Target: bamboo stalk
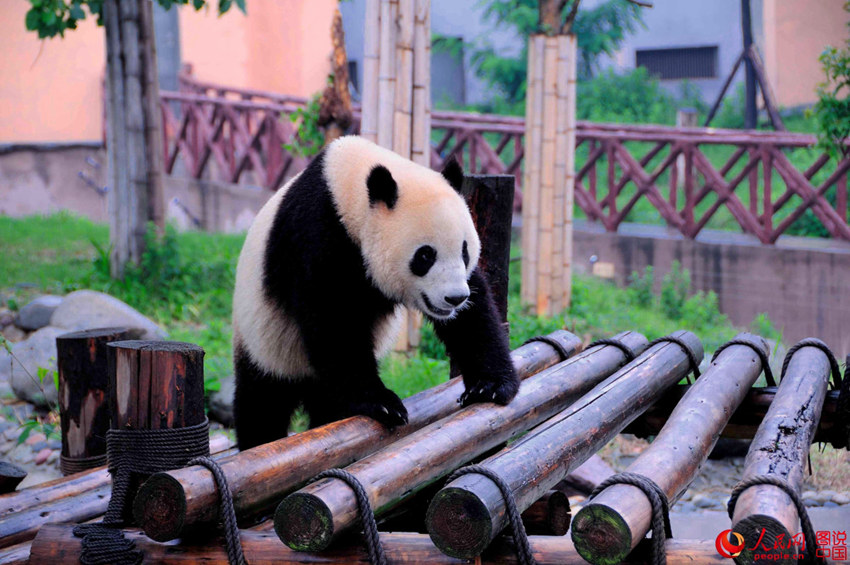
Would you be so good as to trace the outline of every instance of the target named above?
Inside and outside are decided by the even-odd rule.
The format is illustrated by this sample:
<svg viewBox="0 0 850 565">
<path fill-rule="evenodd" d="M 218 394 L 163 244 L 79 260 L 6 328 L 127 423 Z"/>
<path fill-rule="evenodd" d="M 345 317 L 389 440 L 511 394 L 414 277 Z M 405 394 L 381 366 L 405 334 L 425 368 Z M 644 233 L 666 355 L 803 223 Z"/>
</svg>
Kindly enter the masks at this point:
<svg viewBox="0 0 850 565">
<path fill-rule="evenodd" d="M 577 50 L 577 39 L 575 35 L 569 35 L 561 39 L 561 56 L 564 62 L 566 77 L 565 109 L 566 113 L 565 124 L 566 146 L 564 150 L 565 160 L 565 169 L 563 243 L 563 308 L 569 307 L 571 302 L 572 278 L 573 234 L 573 222 L 575 175 L 575 156 L 577 120 L 576 116 Z"/>
<path fill-rule="evenodd" d="M 743 480 L 758 475 L 772 475 L 784 480 L 799 494 L 811 443 L 820 419 L 830 375 L 830 364 L 824 352 L 813 347 L 803 347 L 793 355 L 773 401 L 753 440 L 745 462 Z M 746 489 L 738 499 L 732 521 L 734 531 L 744 536 L 745 548 L 735 561 L 744 564 L 752 563 L 757 559 L 768 559 L 780 563 L 794 563 L 794 560 L 782 559 L 783 555 L 794 553 L 774 543 L 782 539 L 789 541 L 799 530 L 799 519 L 795 508 L 787 494 L 776 486 L 758 485 Z M 763 534 L 763 542 L 758 543 Z"/>
<path fill-rule="evenodd" d="M 690 370 L 689 360 L 680 346 L 672 343 L 660 343 L 649 348 L 635 360 L 601 383 L 571 406 L 505 450 L 481 463 L 498 474 L 510 487 L 518 508 L 523 510 L 561 480 L 658 399 L 664 390 L 683 378 Z M 456 479 L 444 487 L 433 499 L 426 516 L 426 522 L 431 539 L 443 552 L 454 557 L 471 558 L 480 554 L 507 523 L 504 499 L 499 489 L 489 478 L 476 474 L 467 474 Z M 699 361 L 702 357 L 702 344 L 691 332 L 676 332 L 676 336 L 687 342 Z"/>
<path fill-rule="evenodd" d="M 361 545 L 345 545 L 320 554 L 304 554 L 282 546 L 274 534 L 266 531 L 241 530 L 240 534 L 246 559 L 251 565 L 370 564 L 369 557 Z M 126 537 L 134 542 L 144 556 L 142 563 L 146 565 L 177 565 L 203 563 L 207 565 L 229 565 L 223 541 L 216 539 L 193 544 L 187 541 L 164 544 L 155 542 L 135 530 L 125 530 Z M 424 534 L 400 533 L 381 533 L 380 540 L 390 565 L 399 564 L 454 565 L 468 562 L 444 556 Z M 53 565 L 78 565 L 81 539 L 73 536 L 72 527 L 64 525 L 50 525 L 42 529 L 32 547 L 32 563 L 49 563 Z M 714 541 L 675 539 L 666 540 L 667 565 L 711 564 L 729 563 L 716 552 Z M 552 536 L 529 536 L 531 547 L 538 565 L 581 565 L 586 563 L 576 552 L 569 538 Z M 514 547 L 506 540 L 498 540 L 476 563 L 483 565 L 514 565 L 518 563 Z M 641 545 L 624 565 L 645 564 L 649 556 L 648 547 Z"/>
<path fill-rule="evenodd" d="M 541 194 L 541 167 L 543 104 L 544 91 L 543 86 L 543 76 L 545 44 L 545 36 L 532 36 L 529 41 L 529 59 L 533 66 L 529 68 L 529 94 L 526 101 L 530 108 L 529 119 L 526 123 L 525 146 L 525 167 L 529 175 L 523 185 L 524 195 L 523 207 L 528 206 L 528 215 L 524 218 L 522 240 L 528 239 L 528 252 L 523 252 L 523 269 L 528 261 L 526 303 L 537 306 L 539 279 L 540 236 Z"/>
<path fill-rule="evenodd" d="M 361 101 L 361 126 L 360 135 L 373 142 L 377 142 L 378 110 L 380 66 L 380 48 L 381 12 L 380 0 L 366 0 L 365 19 L 362 102 Z"/>
<path fill-rule="evenodd" d="M 389 148 L 393 148 L 393 124 L 395 85 L 395 21 L 393 11 L 393 0 L 380 0 L 379 66 L 378 91 L 377 134 L 376 138 L 379 145 Z"/>
<path fill-rule="evenodd" d="M 339 421 L 248 450 L 223 460 L 220 464 L 232 491 L 237 494 L 234 501 L 237 514 L 244 515 L 266 509 L 290 491 L 325 469 L 348 465 L 416 430 L 450 414 L 459 408 L 456 400 L 464 390 L 461 378 L 455 378 L 446 383 L 407 398 L 404 402 L 409 414 L 409 425 L 391 432 L 370 418 L 359 416 Z M 164 541 L 176 538 L 188 527 L 212 522 L 218 519 L 218 491 L 210 474 L 204 467 L 194 466 L 154 475 L 142 486 L 134 504 L 137 521 L 151 538 Z M 511 355 L 520 377 L 527 377 L 560 361 L 557 352 L 549 344 L 534 342 L 516 349 Z M 582 343 L 579 338 L 565 331 L 559 331 L 549 335 L 561 342 L 567 351 L 575 353 Z M 147 511 L 147 507 L 156 508 L 158 512 Z"/>
<path fill-rule="evenodd" d="M 411 159 L 421 165 L 430 167 L 430 103 L 430 0 L 415 0 L 414 13 L 413 68 L 413 89 Z"/>
<path fill-rule="evenodd" d="M 530 228 L 532 212 L 530 194 L 532 161 L 535 155 L 531 150 L 532 139 L 530 126 L 533 121 L 533 108 L 531 102 L 534 98 L 535 89 L 534 74 L 536 67 L 535 55 L 536 51 L 533 47 L 533 42 L 530 37 L 528 47 L 526 108 L 524 124 L 529 125 L 524 136 L 523 189 L 522 223 L 523 227 L 521 240 L 522 254 L 523 259 L 521 265 L 521 299 L 524 304 L 531 304 L 533 299 L 532 282 L 532 258 L 534 251 L 532 244 L 532 236 L 533 232 Z"/>
<path fill-rule="evenodd" d="M 751 348 L 743 345 L 732 345 L 723 351 L 691 388 L 674 410 L 658 437 L 625 471 L 646 476 L 660 486 L 672 504 L 682 495 L 698 473 L 715 444 L 722 429 L 762 371 L 762 366 L 758 356 Z M 652 512 L 650 504 L 645 494 L 635 486 L 617 484 L 607 488 L 591 500 L 576 515 L 571 532 L 575 548 L 589 563 L 609 565 L 621 562 L 644 537 L 650 529 Z M 749 334 L 737 334 L 736 339 L 747 340 L 768 356 L 770 348 L 763 339 Z"/>
<path fill-rule="evenodd" d="M 473 405 L 430 425 L 347 467 L 347 471 L 357 477 L 365 489 L 377 516 L 401 504 L 414 493 L 475 457 L 525 431 L 559 412 L 619 368 L 625 360 L 623 352 L 613 346 L 597 346 L 538 374 L 524 382 L 517 396 L 506 406 L 497 406 L 487 403 Z M 320 551 L 327 548 L 341 534 L 358 522 L 359 516 L 356 498 L 348 484 L 336 479 L 323 479 L 292 494 L 282 501 L 275 514 L 275 529 L 283 542 L 293 549 L 304 551 Z M 647 342 L 641 334 L 626 332 L 617 336 L 634 351 L 640 351 Z"/>
</svg>

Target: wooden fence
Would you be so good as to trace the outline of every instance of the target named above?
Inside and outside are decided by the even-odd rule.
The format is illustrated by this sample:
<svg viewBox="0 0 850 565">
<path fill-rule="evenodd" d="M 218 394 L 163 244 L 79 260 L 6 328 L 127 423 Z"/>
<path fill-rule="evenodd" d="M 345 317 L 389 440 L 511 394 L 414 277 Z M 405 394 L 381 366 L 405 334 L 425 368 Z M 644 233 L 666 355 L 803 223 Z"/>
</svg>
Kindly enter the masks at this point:
<svg viewBox="0 0 850 565">
<path fill-rule="evenodd" d="M 600 222 L 609 231 L 616 231 L 622 221 L 665 223 L 691 239 L 704 228 L 737 229 L 756 236 L 762 243 L 773 244 L 783 233 L 812 233 L 849 241 L 847 184 L 848 158 L 836 164 L 814 147 L 816 139 L 810 134 L 578 122 L 577 140 L 575 202 L 587 219 Z M 162 92 L 163 131 L 167 173 L 181 166 L 189 176 L 255 184 L 274 190 L 304 167 L 307 161 L 288 152 L 284 146 L 292 141 L 297 126 L 288 118 L 306 103 L 306 99 L 259 91 L 228 88 L 201 82 L 184 75 L 181 80 L 181 92 Z M 461 159 L 468 173 L 515 175 L 517 180 L 516 209 L 521 207 L 524 118 L 445 111 L 432 112 L 431 166 L 438 169 L 450 155 Z M 355 128 L 359 127 L 359 108 L 355 109 Z"/>
</svg>

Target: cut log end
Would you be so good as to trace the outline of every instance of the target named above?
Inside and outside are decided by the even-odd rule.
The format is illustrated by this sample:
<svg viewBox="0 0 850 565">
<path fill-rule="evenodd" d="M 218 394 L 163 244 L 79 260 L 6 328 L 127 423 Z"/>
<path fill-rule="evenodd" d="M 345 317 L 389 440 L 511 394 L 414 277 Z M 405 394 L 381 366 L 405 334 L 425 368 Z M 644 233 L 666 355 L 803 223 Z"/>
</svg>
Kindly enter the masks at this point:
<svg viewBox="0 0 850 565">
<path fill-rule="evenodd" d="M 566 535 L 571 523 L 571 511 L 568 496 L 564 493 L 560 491 L 554 491 L 549 498 L 547 502 L 548 518 L 548 522 L 550 529 L 549 535 L 560 536 Z"/>
<path fill-rule="evenodd" d="M 274 517 L 274 525 L 275 531 L 282 542 L 295 551 L 307 551 L 312 552 L 324 550 L 329 546 L 334 536 L 334 524 L 332 512 L 320 498 L 311 494 L 296 492 L 285 498 L 277 508 Z"/>
<path fill-rule="evenodd" d="M 426 516 L 426 526 L 432 541 L 443 553 L 455 558 L 470 559 L 479 555 L 486 549 L 492 538 L 492 521 L 486 504 L 473 493 L 464 489 L 448 487 L 439 491 L 429 506 Z"/>
<path fill-rule="evenodd" d="M 26 470 L 12 463 L 0 461 L 0 494 L 11 492 L 15 490 L 27 474 Z"/>
<path fill-rule="evenodd" d="M 152 476 L 141 486 L 137 495 L 134 500 L 133 510 L 135 522 L 143 528 L 147 536 L 156 541 L 164 542 L 178 537 L 184 526 L 187 507 L 185 490 L 179 482 L 167 473 L 157 473 Z"/>
<path fill-rule="evenodd" d="M 733 531 L 740 534 L 744 537 L 744 548 L 734 560 L 739 565 L 752 565 L 758 558 L 759 562 L 768 560 L 772 563 L 787 565 L 800 562 L 792 557 L 803 552 L 799 547 L 793 546 L 788 550 L 789 540 L 792 540 L 792 534 L 775 518 L 762 514 L 753 514 L 743 519 L 734 525 Z"/>
<path fill-rule="evenodd" d="M 571 536 L 576 550 L 585 560 L 596 565 L 615 565 L 625 560 L 631 550 L 632 533 L 628 525 L 619 513 L 606 505 L 590 503 L 582 508 L 573 519 L 571 532 Z"/>
</svg>

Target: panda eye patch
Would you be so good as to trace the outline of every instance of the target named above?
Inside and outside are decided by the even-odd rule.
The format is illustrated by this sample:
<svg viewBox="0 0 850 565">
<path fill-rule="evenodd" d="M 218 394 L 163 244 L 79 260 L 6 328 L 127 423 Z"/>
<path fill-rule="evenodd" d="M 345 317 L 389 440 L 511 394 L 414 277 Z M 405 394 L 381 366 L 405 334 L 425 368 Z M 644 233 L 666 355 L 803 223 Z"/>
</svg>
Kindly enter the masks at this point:
<svg viewBox="0 0 850 565">
<path fill-rule="evenodd" d="M 425 276 L 436 261 L 437 253 L 433 247 L 426 245 L 418 248 L 411 259 L 410 265 L 410 269 L 413 274 L 420 277 Z"/>
<path fill-rule="evenodd" d="M 465 266 L 468 266 L 470 258 L 469 257 L 467 241 L 464 241 L 462 247 L 462 258 Z"/>
</svg>

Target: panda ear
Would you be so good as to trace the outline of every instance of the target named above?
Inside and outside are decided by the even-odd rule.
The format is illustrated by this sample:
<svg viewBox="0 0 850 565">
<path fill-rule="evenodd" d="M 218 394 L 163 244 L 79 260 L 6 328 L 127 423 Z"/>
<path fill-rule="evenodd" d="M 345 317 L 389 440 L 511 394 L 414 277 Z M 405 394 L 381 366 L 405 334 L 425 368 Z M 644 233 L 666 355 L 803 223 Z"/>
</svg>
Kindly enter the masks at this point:
<svg viewBox="0 0 850 565">
<path fill-rule="evenodd" d="M 453 155 L 446 162 L 442 171 L 442 175 L 457 192 L 460 192 L 462 188 L 464 174 L 461 166 Z"/>
<path fill-rule="evenodd" d="M 389 170 L 381 164 L 372 169 L 367 179 L 367 184 L 370 206 L 374 206 L 381 201 L 390 209 L 394 207 L 398 198 L 398 188 L 396 183 Z"/>
</svg>

